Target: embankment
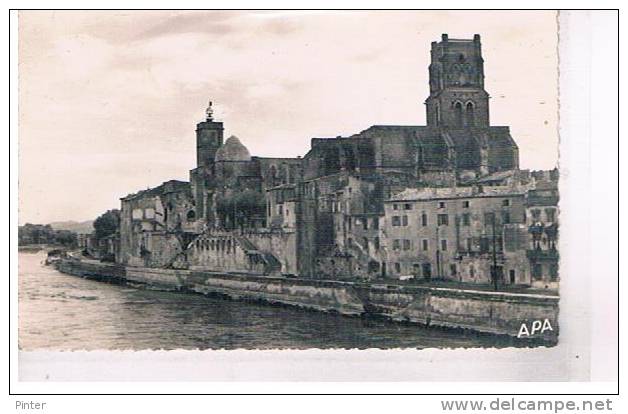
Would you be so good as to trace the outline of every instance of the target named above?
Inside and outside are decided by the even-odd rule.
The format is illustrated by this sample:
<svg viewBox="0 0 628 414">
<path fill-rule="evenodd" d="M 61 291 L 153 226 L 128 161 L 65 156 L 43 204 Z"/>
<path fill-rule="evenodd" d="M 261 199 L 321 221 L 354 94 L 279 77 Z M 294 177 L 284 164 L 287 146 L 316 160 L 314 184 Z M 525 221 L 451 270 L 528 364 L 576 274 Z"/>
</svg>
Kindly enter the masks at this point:
<svg viewBox="0 0 628 414">
<path fill-rule="evenodd" d="M 480 332 L 516 336 L 520 333 L 523 323 L 529 332 L 533 326 L 542 324 L 547 328 L 542 331 L 538 330 L 530 337 L 556 343 L 558 332 L 558 297 L 546 295 L 496 292 L 388 284 L 370 284 L 335 281 L 258 276 L 245 274 L 223 273 L 132 267 L 74 260 L 61 260 L 55 264 L 61 272 L 108 282 L 123 282 L 163 290 L 188 291 L 203 294 L 217 294 L 240 300 L 252 300 L 354 316 L 368 314 L 396 321 L 403 321 L 435 326 L 466 329 Z"/>
</svg>

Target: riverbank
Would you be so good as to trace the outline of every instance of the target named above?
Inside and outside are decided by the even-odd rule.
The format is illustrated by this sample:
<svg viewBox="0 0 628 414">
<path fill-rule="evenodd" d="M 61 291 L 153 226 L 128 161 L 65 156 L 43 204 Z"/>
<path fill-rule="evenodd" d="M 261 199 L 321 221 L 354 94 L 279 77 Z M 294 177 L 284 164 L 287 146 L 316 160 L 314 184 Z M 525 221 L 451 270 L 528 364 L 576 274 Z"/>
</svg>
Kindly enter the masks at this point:
<svg viewBox="0 0 628 414">
<path fill-rule="evenodd" d="M 56 249 L 61 249 L 65 250 L 66 246 L 61 245 L 47 244 L 32 244 L 30 245 L 26 245 L 18 246 L 18 252 L 29 253 L 36 253 L 41 251 L 45 251 L 45 252 Z"/>
<path fill-rule="evenodd" d="M 479 332 L 517 337 L 521 335 L 522 325 L 530 333 L 533 326 L 546 327 L 542 330 L 537 328 L 531 335 L 524 335 L 526 339 L 539 339 L 549 343 L 556 343 L 558 335 L 558 297 L 553 295 L 504 292 L 386 283 L 371 284 L 335 281 L 256 276 L 236 273 L 223 274 L 212 272 L 131 267 L 70 259 L 58 261 L 55 265 L 58 270 L 65 273 L 112 283 L 123 283 L 155 289 L 192 292 L 207 295 L 221 295 L 234 299 L 284 305 L 351 316 L 361 316 L 366 315 L 401 322 L 417 323 L 421 325 L 463 329 Z"/>
</svg>

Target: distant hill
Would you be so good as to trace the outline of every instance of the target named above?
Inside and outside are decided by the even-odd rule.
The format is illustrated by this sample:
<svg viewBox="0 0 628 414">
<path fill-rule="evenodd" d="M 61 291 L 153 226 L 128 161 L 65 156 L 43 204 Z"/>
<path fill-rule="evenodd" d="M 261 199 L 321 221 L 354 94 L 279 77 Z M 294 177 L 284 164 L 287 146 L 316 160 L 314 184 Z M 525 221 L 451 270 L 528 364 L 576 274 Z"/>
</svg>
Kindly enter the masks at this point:
<svg viewBox="0 0 628 414">
<path fill-rule="evenodd" d="M 70 221 L 54 222 L 49 225 L 55 230 L 67 230 L 75 232 L 81 234 L 86 234 L 90 233 L 94 230 L 93 227 L 93 220 L 90 220 L 82 222 Z"/>
</svg>

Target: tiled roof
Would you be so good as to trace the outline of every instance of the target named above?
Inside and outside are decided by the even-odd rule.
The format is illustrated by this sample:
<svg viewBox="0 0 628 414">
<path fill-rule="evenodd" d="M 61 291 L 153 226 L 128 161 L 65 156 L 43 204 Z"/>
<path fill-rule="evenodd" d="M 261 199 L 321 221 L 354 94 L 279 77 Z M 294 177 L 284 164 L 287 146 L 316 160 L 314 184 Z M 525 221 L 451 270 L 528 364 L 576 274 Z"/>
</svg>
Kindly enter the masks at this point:
<svg viewBox="0 0 628 414">
<path fill-rule="evenodd" d="M 448 187 L 440 188 L 436 187 L 420 188 L 409 188 L 391 197 L 389 201 L 404 201 L 427 200 L 441 199 L 462 198 L 501 196 L 512 195 L 521 195 L 525 194 L 529 187 L 523 186 L 488 186 L 480 189 L 479 187 Z"/>
</svg>

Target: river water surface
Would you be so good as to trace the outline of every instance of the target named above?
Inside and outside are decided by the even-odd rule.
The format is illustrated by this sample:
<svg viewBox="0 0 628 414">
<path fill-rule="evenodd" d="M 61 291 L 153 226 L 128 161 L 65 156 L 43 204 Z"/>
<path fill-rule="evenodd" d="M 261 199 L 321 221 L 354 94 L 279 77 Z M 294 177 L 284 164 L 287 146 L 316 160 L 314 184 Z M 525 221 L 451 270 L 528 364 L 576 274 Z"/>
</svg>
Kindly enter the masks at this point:
<svg viewBox="0 0 628 414">
<path fill-rule="evenodd" d="M 500 337 L 359 318 L 354 318 L 289 308 L 211 298 L 198 295 L 140 289 L 88 280 L 60 273 L 51 267 L 44 266 L 45 253 L 21 253 L 19 255 L 19 345 L 21 350 L 48 349 L 60 350 L 135 349 L 258 349 L 281 348 L 405 348 L 516 346 L 511 340 Z"/>
</svg>

